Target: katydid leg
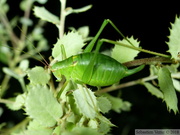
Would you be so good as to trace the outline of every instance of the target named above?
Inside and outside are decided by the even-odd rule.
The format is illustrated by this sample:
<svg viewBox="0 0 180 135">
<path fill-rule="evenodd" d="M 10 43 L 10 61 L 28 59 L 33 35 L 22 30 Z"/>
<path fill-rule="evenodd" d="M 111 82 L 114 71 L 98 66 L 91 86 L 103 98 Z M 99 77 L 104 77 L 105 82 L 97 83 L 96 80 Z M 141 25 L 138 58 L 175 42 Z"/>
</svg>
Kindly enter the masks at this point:
<svg viewBox="0 0 180 135">
<path fill-rule="evenodd" d="M 94 64 L 97 58 L 97 55 L 101 46 L 103 42 L 102 43 L 99 39 L 98 41 L 95 52 L 88 65 L 87 68 L 86 68 L 84 73 L 82 77 L 82 80 L 84 80 L 84 82 L 88 83 L 90 80 L 92 76 L 94 68 Z"/>
</svg>

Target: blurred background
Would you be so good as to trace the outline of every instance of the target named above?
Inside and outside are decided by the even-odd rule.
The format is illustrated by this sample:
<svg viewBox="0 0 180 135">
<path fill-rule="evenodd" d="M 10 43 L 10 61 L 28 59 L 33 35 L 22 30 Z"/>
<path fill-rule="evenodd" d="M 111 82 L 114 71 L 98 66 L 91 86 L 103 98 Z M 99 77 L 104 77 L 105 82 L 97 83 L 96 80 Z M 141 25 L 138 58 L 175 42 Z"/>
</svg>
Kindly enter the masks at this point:
<svg viewBox="0 0 180 135">
<path fill-rule="evenodd" d="M 133 36 L 139 40 L 142 48 L 159 52 L 165 53 L 168 49 L 168 48 L 165 42 L 169 40 L 167 37 L 169 34 L 170 22 L 174 22 L 176 14 L 178 17 L 180 13 L 179 1 L 174 2 L 168 1 L 158 2 L 140 1 L 142 2 L 134 1 L 113 1 L 81 0 L 67 0 L 67 7 L 79 8 L 90 4 L 94 5 L 89 11 L 82 13 L 69 15 L 66 19 L 66 32 L 68 31 L 68 27 L 73 27 L 77 28 L 87 24 L 90 28 L 90 36 L 94 36 L 100 27 L 100 26 L 104 19 L 108 19 L 112 20 L 125 36 Z M 164 128 L 171 129 L 175 129 L 180 128 L 180 114 L 176 114 L 176 115 L 172 112 L 168 112 L 165 103 L 148 93 L 146 89 L 142 86 L 138 85 L 120 90 L 123 99 L 128 101 L 132 103 L 132 108 L 130 112 L 123 112 L 119 114 L 112 111 L 106 116 L 110 118 L 113 124 L 117 125 L 117 127 L 112 128 L 112 135 L 127 134 L 134 134 L 135 129 L 160 129 Z M 56 41 L 58 36 L 58 32 L 55 26 L 47 23 L 45 26 L 45 31 L 44 33 L 48 41 L 49 45 L 53 45 Z M 21 121 L 24 117 L 22 111 L 13 112 L 6 109 L 1 121 L 13 121 L 17 123 Z M 110 25 L 104 30 L 104 31 L 101 37 L 114 40 L 123 39 L 115 31 Z M 54 14 L 59 15 L 60 7 L 59 1 L 50 0 L 45 4 L 45 8 Z M 9 0 L 8 2 L 11 8 L 9 14 L 8 12 L 8 17 L 11 18 L 17 15 L 22 15 L 18 2 L 16 3 Z M 124 82 L 143 77 L 149 75 L 148 68 L 143 69 L 148 71 L 144 74 L 137 74 L 122 80 Z M 149 57 L 152 55 L 140 53 L 139 58 Z M 119 94 L 119 91 L 115 91 L 111 94 L 115 95 Z M 51 54 L 46 53 L 46 60 Z M 178 98 L 180 101 L 180 93 L 177 93 Z M 38 18 L 32 16 L 35 20 Z M 40 7 L 42 5 L 36 4 Z M 8 95 L 5 96 L 9 97 Z"/>
</svg>

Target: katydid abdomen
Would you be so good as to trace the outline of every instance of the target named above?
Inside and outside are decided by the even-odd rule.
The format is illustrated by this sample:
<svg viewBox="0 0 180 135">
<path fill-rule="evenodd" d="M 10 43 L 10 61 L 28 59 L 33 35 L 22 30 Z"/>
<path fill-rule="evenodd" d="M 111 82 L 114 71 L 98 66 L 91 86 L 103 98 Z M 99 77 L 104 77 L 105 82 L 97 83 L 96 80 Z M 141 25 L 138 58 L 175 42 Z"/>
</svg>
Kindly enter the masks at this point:
<svg viewBox="0 0 180 135">
<path fill-rule="evenodd" d="M 87 84 L 93 86 L 106 86 L 111 85 L 118 82 L 119 81 L 123 78 L 127 76 L 135 73 L 139 71 L 144 67 L 142 66 L 138 67 L 134 69 L 129 70 L 129 69 L 114 59 L 108 56 L 101 54 L 97 54 L 97 56 L 93 66 L 93 72 L 90 76 L 90 78 L 88 81 L 84 81 L 86 80 L 82 78 L 88 76 L 89 76 L 89 74 L 85 74 L 85 71 L 90 61 L 95 53 L 84 53 L 73 56 L 72 56 L 62 61 L 55 63 L 51 68 L 53 73 L 58 80 L 62 77 L 59 75 L 63 75 L 67 78 L 65 79 L 71 79 L 76 82 L 81 83 Z"/>
</svg>

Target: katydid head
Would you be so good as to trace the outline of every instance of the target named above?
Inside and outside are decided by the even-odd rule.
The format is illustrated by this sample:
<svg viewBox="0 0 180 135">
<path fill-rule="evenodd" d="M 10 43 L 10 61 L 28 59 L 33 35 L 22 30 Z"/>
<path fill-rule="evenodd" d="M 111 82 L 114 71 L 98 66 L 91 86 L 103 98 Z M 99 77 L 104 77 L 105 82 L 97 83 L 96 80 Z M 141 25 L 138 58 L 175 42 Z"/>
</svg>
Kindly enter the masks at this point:
<svg viewBox="0 0 180 135">
<path fill-rule="evenodd" d="M 77 63 L 73 61 L 73 57 L 76 57 L 74 56 L 70 57 L 62 61 L 58 62 L 57 62 L 50 67 L 51 70 L 54 75 L 57 79 L 59 82 L 62 78 L 62 74 L 63 75 L 67 78 L 65 79 L 69 79 L 71 75 L 73 68 L 76 64 Z"/>
</svg>

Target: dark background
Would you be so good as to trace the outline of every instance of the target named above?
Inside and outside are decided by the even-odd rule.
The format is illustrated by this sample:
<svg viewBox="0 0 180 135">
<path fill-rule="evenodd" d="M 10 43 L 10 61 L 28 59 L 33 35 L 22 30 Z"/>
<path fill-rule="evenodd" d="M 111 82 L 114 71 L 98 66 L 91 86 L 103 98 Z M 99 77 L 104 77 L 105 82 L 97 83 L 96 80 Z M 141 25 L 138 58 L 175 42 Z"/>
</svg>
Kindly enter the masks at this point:
<svg viewBox="0 0 180 135">
<path fill-rule="evenodd" d="M 73 27 L 77 28 L 81 26 L 86 25 L 90 26 L 90 37 L 95 35 L 104 19 L 110 19 L 114 22 L 124 35 L 129 36 L 133 35 L 134 37 L 140 39 L 142 48 L 164 53 L 169 49 L 164 41 L 168 41 L 170 22 L 174 22 L 175 16 L 180 14 L 180 7 L 178 1 L 174 2 L 173 1 L 153 2 L 146 1 L 142 2 L 134 1 L 118 1 L 113 0 L 109 1 L 86 0 L 70 0 L 67 2 L 67 6 L 71 6 L 74 8 L 79 8 L 89 4 L 93 4 L 93 8 L 88 11 L 84 13 L 76 14 L 69 15 L 66 19 L 66 26 L 73 26 Z M 169 113 L 165 104 L 162 100 L 158 99 L 150 94 L 143 86 L 135 86 L 130 88 L 122 89 L 122 97 L 123 99 L 131 102 L 133 106 L 131 112 L 123 112 L 119 114 L 114 112 L 110 112 L 107 116 L 111 119 L 112 123 L 118 126 L 112 129 L 112 135 L 127 134 L 134 134 L 134 129 L 140 129 L 142 128 L 147 129 L 154 128 L 158 129 L 167 128 L 180 128 L 180 115 L 178 114 L 174 115 L 174 112 Z M 45 35 L 47 38 L 50 45 L 54 44 L 57 40 L 58 34 L 56 27 L 51 24 L 47 24 L 45 27 Z M 115 40 L 122 39 L 114 30 L 110 25 L 104 30 L 104 31 L 101 37 L 110 39 Z M 59 7 L 60 5 L 58 0 L 49 0 L 45 6 L 48 10 L 57 15 L 59 15 Z M 22 14 L 19 10 L 19 5 L 15 6 L 12 2 L 9 1 L 12 6 L 12 10 L 16 11 L 18 12 L 12 12 L 8 15 L 11 17 L 17 14 Z M 139 57 L 148 57 L 151 55 L 141 53 Z M 133 77 L 137 79 L 138 76 L 133 76 L 124 81 L 132 80 Z M 138 77 L 146 76 L 149 74 L 148 72 Z M 113 96 L 119 92 L 112 92 Z M 179 100 L 180 98 L 180 94 L 177 92 Z M 15 116 L 19 115 L 18 112 Z M 66 27 L 66 31 L 68 31 L 67 27 Z"/>
</svg>

